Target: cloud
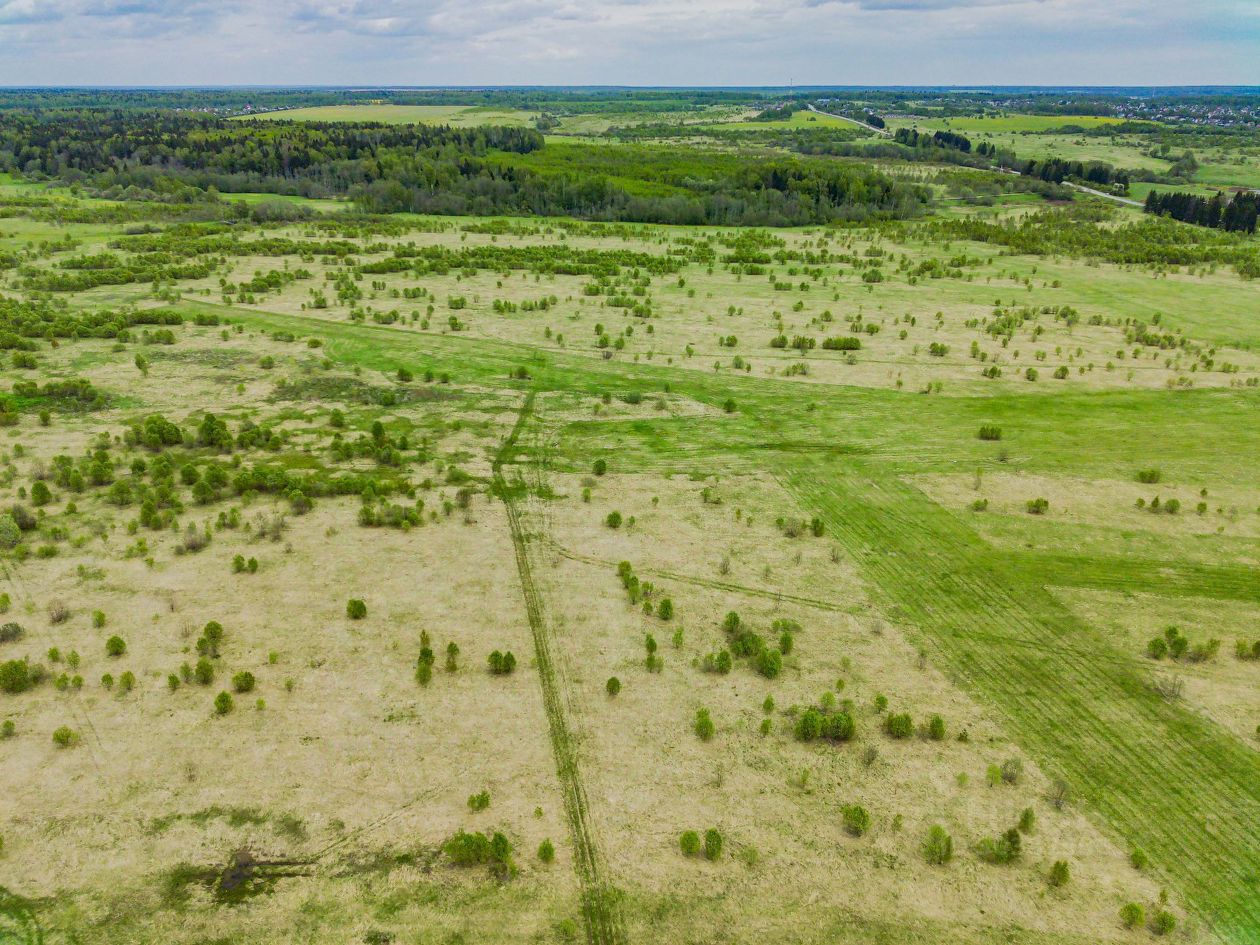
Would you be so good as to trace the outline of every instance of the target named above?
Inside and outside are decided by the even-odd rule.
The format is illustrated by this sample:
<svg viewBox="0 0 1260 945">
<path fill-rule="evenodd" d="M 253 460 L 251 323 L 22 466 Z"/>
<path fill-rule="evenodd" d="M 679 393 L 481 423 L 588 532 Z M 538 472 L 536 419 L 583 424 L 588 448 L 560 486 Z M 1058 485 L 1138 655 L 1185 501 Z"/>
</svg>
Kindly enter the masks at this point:
<svg viewBox="0 0 1260 945">
<path fill-rule="evenodd" d="M 1192 4 L 1170 0 L 895 0 L 508 0 L 0 0 L 0 82 L 15 84 L 642 84 L 942 84 L 1133 84 L 1255 81 L 1249 59 L 1260 46 L 1260 20 L 1247 0 L 1213 0 Z"/>
</svg>

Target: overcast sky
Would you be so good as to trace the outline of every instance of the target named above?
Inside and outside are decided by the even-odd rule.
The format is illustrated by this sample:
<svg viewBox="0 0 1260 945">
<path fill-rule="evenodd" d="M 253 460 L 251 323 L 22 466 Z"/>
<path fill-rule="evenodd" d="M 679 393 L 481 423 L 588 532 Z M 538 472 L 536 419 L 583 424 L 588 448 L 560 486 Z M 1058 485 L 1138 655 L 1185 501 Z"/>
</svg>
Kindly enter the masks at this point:
<svg viewBox="0 0 1260 945">
<path fill-rule="evenodd" d="M 735 85 L 835 84 L 1042 85 L 1260 84 L 1260 0 L 0 0 L 0 85 L 110 84 L 123 85 L 330 84 L 338 85 L 523 84 Z"/>
</svg>

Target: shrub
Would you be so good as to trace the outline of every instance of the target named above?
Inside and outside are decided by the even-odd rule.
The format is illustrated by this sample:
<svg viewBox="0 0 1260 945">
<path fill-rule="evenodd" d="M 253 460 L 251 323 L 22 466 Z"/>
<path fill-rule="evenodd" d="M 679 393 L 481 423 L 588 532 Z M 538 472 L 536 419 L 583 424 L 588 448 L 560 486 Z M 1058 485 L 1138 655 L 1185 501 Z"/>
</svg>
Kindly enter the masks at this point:
<svg viewBox="0 0 1260 945">
<path fill-rule="evenodd" d="M 52 733 L 52 741 L 60 748 L 66 748 L 71 747 L 77 743 L 79 739 L 77 733 L 67 726 L 62 725 Z"/>
<path fill-rule="evenodd" d="M 619 511 L 612 511 L 607 516 L 605 520 L 607 526 L 612 529 L 618 529 L 622 523 L 622 517 Z"/>
<path fill-rule="evenodd" d="M 1131 866 L 1135 869 L 1140 871 L 1146 868 L 1149 864 L 1149 859 L 1146 853 L 1140 848 L 1134 848 L 1130 854 L 1129 859 Z"/>
<path fill-rule="evenodd" d="M 860 805 L 847 805 L 842 808 L 842 817 L 845 830 L 855 837 L 861 837 L 870 829 L 870 816 L 867 810 Z"/>
<path fill-rule="evenodd" d="M 1157 936 L 1163 936 L 1171 933 L 1176 927 L 1176 919 L 1174 915 L 1166 910 L 1160 910 L 1153 915 L 1151 921 L 1151 932 Z"/>
<path fill-rule="evenodd" d="M 938 866 L 947 864 L 952 858 L 953 852 L 952 837 L 939 825 L 933 825 L 929 830 L 923 846 L 924 857 L 929 864 Z"/>
<path fill-rule="evenodd" d="M 782 670 L 782 655 L 778 650 L 763 648 L 758 654 L 755 660 L 755 667 L 758 673 L 767 678 L 774 679 Z"/>
<path fill-rule="evenodd" d="M 1003 781 L 1009 784 L 1014 784 L 1018 782 L 1022 774 L 1023 767 L 1021 759 L 1015 758 L 1010 758 L 1003 762 L 1001 766 L 1001 777 Z"/>
<path fill-rule="evenodd" d="M 657 615 L 661 620 L 666 621 L 672 619 L 674 612 L 674 607 L 670 598 L 663 598 L 660 603 L 657 610 Z"/>
<path fill-rule="evenodd" d="M 1000 427 L 993 425 L 982 425 L 979 429 L 978 435 L 979 439 L 987 441 L 996 441 L 1000 440 L 1002 435 Z"/>
<path fill-rule="evenodd" d="M 6 719 L 0 726 L 0 739 L 8 739 L 14 737 L 16 732 L 16 727 L 14 721 L 10 719 Z"/>
<path fill-rule="evenodd" d="M 712 860 L 716 860 L 720 857 L 723 846 L 723 839 L 721 833 L 715 829 L 711 828 L 705 832 L 704 839 L 704 853 L 707 859 Z"/>
<path fill-rule="evenodd" d="M 247 693 L 253 690 L 255 686 L 255 678 L 252 673 L 245 671 L 240 671 L 232 677 L 232 682 L 233 690 L 237 693 Z"/>
<path fill-rule="evenodd" d="M 1031 807 L 1024 809 L 1020 816 L 1017 827 L 1021 833 L 1028 834 L 1032 832 L 1035 828 L 1036 818 L 1035 812 Z"/>
<path fill-rule="evenodd" d="M 1131 902 L 1124 905 L 1120 910 L 1120 919 L 1125 928 L 1132 929 L 1141 927 L 1145 921 L 1145 910 L 1141 904 Z"/>
<path fill-rule="evenodd" d="M 367 614 L 367 610 L 365 602 L 360 599 L 349 599 L 346 606 L 346 613 L 348 618 L 352 620 L 359 620 L 365 618 Z"/>
<path fill-rule="evenodd" d="M 603 459 L 597 459 L 593 465 L 593 471 L 596 476 L 603 476 L 607 471 L 607 462 Z"/>
<path fill-rule="evenodd" d="M 1146 484 L 1155 484 L 1161 481 L 1161 472 L 1157 469 L 1152 468 L 1140 470 L 1136 473 L 1136 478 L 1138 482 Z"/>
<path fill-rule="evenodd" d="M 996 839 L 988 838 L 982 840 L 977 849 L 978 855 L 987 862 L 995 864 L 1007 864 L 1012 862 L 1020 856 L 1022 841 L 1018 828 L 1012 827 Z"/>
<path fill-rule="evenodd" d="M 509 675 L 515 670 L 516 660 L 511 651 L 503 652 L 496 650 L 489 655 L 488 660 L 489 671 L 495 675 Z"/>
<path fill-rule="evenodd" d="M 701 847 L 701 842 L 698 833 L 694 831 L 684 831 L 680 836 L 679 842 L 681 851 L 685 856 L 695 856 L 699 854 Z"/>
<path fill-rule="evenodd" d="M 8 514 L 1 514 L 0 519 L 0 548 L 10 549 L 16 546 L 21 540 L 21 531 L 14 518 Z"/>
<path fill-rule="evenodd" d="M 1056 860 L 1052 866 L 1049 874 L 1048 881 L 1050 886 L 1057 888 L 1063 887 L 1069 882 L 1070 876 L 1069 864 L 1064 860 Z"/>
<path fill-rule="evenodd" d="M 41 480 L 36 480 L 33 484 L 30 491 L 30 498 L 32 505 L 38 507 L 49 504 L 52 500 L 52 495 L 46 483 Z"/>
<path fill-rule="evenodd" d="M 538 857 L 541 862 L 548 865 L 554 861 L 555 855 L 555 849 L 552 842 L 549 838 L 543 840 L 538 849 Z"/>
<path fill-rule="evenodd" d="M 698 737 L 703 741 L 708 741 L 715 735 L 715 726 L 707 709 L 702 708 L 697 710 L 696 716 L 694 724 L 694 729 Z"/>
<path fill-rule="evenodd" d="M 36 684 L 38 675 L 30 666 L 24 658 L 23 660 L 10 660 L 0 664 L 0 691 L 12 694 L 24 692 Z"/>
<path fill-rule="evenodd" d="M 1037 498 L 1027 501 L 1026 505 L 1027 513 L 1035 515 L 1040 515 L 1045 514 L 1049 507 L 1049 501 L 1043 498 Z"/>
<path fill-rule="evenodd" d="M 946 727 L 942 717 L 938 714 L 935 714 L 930 717 L 927 728 L 927 735 L 929 739 L 936 741 L 941 741 L 945 739 L 946 735 Z"/>
<path fill-rule="evenodd" d="M 903 739 L 910 738 L 913 733 L 913 723 L 910 715 L 905 713 L 888 715 L 885 724 L 885 730 L 890 737 L 896 739 Z"/>
<path fill-rule="evenodd" d="M 133 672 L 129 670 L 123 672 L 119 678 L 119 684 L 123 692 L 129 692 L 133 690 L 136 682 L 135 676 Z"/>
<path fill-rule="evenodd" d="M 614 676 L 609 678 L 606 683 L 606 691 L 609 697 L 614 697 L 618 695 L 621 689 L 621 684 L 618 678 Z"/>
<path fill-rule="evenodd" d="M 25 633 L 24 628 L 19 624 L 15 622 L 9 622 L 0 626 L 0 643 L 14 642 L 21 639 Z"/>
<path fill-rule="evenodd" d="M 476 794 L 469 796 L 467 803 L 470 811 L 475 812 L 481 812 L 487 809 L 490 805 L 490 794 L 486 789 Z"/>
<path fill-rule="evenodd" d="M 107 640 L 105 649 L 108 656 L 116 658 L 122 656 L 126 650 L 126 643 L 121 637 L 114 635 Z"/>
<path fill-rule="evenodd" d="M 214 701 L 214 710 L 217 715 L 225 715 L 232 711 L 234 705 L 234 701 L 232 695 L 225 691 L 221 691 L 216 697 Z"/>
<path fill-rule="evenodd" d="M 193 671 L 193 676 L 197 683 L 204 686 L 209 685 L 214 681 L 215 673 L 213 664 L 208 658 L 202 656 L 197 662 Z"/>
</svg>

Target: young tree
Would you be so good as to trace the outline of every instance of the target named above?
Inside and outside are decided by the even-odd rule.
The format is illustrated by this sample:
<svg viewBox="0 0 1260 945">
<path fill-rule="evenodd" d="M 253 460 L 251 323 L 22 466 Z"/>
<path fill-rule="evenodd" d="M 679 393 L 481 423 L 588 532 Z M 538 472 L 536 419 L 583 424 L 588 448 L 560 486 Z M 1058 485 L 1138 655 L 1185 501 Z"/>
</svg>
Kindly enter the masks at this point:
<svg viewBox="0 0 1260 945">
<path fill-rule="evenodd" d="M 365 602 L 360 599 L 349 599 L 347 603 L 346 610 L 347 617 L 352 620 L 359 620 L 365 618 L 367 614 L 367 610 Z"/>
<path fill-rule="evenodd" d="M 705 833 L 704 838 L 704 852 L 707 859 L 711 860 L 716 860 L 720 857 L 723 847 L 723 838 L 719 831 L 713 828 L 709 828 Z"/>
<path fill-rule="evenodd" d="M 216 714 L 221 716 L 230 713 L 234 706 L 234 701 L 232 695 L 225 691 L 221 691 L 216 697 L 214 701 L 214 710 Z"/>
<path fill-rule="evenodd" d="M 700 838 L 697 832 L 688 830 L 682 833 L 679 840 L 681 852 L 686 856 L 695 856 L 700 852 L 701 846 Z"/>
<path fill-rule="evenodd" d="M 953 846 L 952 837 L 939 825 L 933 825 L 929 830 L 924 843 L 923 851 L 926 860 L 929 864 L 939 866 L 947 864 L 952 858 L 953 852 Z"/>
<path fill-rule="evenodd" d="M 608 679 L 606 683 L 606 691 L 609 697 L 614 697 L 618 695 L 621 689 L 621 684 L 618 678 L 614 676 Z"/>
</svg>

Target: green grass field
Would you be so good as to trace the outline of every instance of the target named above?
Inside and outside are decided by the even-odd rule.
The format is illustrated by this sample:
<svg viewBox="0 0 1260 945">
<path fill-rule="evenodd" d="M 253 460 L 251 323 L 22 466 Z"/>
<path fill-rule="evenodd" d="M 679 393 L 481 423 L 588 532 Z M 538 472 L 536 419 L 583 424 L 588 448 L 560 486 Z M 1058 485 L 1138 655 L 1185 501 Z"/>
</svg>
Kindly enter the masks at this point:
<svg viewBox="0 0 1260 945">
<path fill-rule="evenodd" d="M 1250 270 L 1260 239 L 1152 219 L 1134 209 L 1002 189 L 992 172 L 886 161 L 890 176 L 930 187 L 937 202 L 886 220 L 867 215 L 797 228 L 666 225 L 539 216 L 365 215 L 352 202 L 240 193 L 183 204 L 153 190 L 110 201 L 0 177 L 0 726 L 0 850 L 0 942 L 27 945 L 392 942 L 1069 945 L 1260 943 L 1260 285 Z M 498 168 L 487 191 L 523 168 L 573 189 L 670 198 L 708 189 L 739 210 L 727 184 L 762 161 L 729 150 L 548 140 L 542 150 L 476 157 Z M 448 107 L 356 106 L 282 111 L 261 119 L 480 122 L 503 112 Z M 1031 146 L 1136 149 L 1136 145 L 1028 133 L 1052 126 L 1044 116 L 1008 116 L 949 127 Z M 274 201 L 317 212 L 272 220 L 247 210 Z M 803 112 L 782 123 L 714 122 L 712 128 L 810 128 Z M 815 180 L 778 200 L 815 200 Z"/>
</svg>

